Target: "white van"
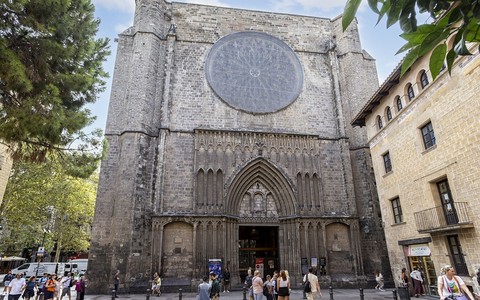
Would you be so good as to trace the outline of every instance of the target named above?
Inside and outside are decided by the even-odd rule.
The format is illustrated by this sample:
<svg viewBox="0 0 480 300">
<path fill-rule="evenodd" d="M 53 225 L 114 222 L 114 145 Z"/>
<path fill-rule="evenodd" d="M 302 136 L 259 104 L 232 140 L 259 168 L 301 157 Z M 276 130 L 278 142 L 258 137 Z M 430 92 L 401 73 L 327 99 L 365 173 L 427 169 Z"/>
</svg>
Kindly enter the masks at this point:
<svg viewBox="0 0 480 300">
<path fill-rule="evenodd" d="M 27 278 L 33 276 L 43 276 L 44 273 L 53 274 L 59 274 L 63 275 L 65 268 L 65 263 L 43 262 L 37 263 L 33 262 L 31 263 L 27 263 L 23 264 L 16 268 L 11 270 L 13 274 L 23 273 Z"/>
<path fill-rule="evenodd" d="M 65 264 L 65 268 L 64 272 L 71 272 L 72 274 L 76 274 L 77 276 L 81 276 L 85 274 L 87 270 L 88 260 L 89 259 L 72 259 L 74 260 L 70 260 L 66 263 Z"/>
</svg>

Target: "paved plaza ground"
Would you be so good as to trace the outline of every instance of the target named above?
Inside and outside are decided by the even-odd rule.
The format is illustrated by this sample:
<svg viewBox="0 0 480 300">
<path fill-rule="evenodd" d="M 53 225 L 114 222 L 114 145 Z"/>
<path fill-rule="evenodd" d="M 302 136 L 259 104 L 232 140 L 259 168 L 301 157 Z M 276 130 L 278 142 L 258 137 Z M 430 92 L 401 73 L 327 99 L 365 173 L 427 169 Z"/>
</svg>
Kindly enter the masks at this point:
<svg viewBox="0 0 480 300">
<path fill-rule="evenodd" d="M 360 300 L 360 291 L 357 289 L 333 289 L 333 300 L 351 300 L 355 299 Z M 364 292 L 364 300 L 378 300 L 393 299 L 393 289 L 387 289 L 383 292 L 372 289 L 366 289 Z M 229 293 L 221 293 L 220 300 L 243 300 L 243 295 L 242 291 L 233 291 Z M 146 294 L 119 294 L 118 300 L 147 300 Z M 155 296 L 156 297 L 151 296 L 149 300 L 179 300 L 179 293 L 165 293 L 159 297 Z M 84 300 L 105 300 L 112 299 L 112 297 L 108 295 L 86 295 Z M 290 296 L 290 300 L 303 300 L 303 294 L 301 290 L 293 290 Z M 184 293 L 182 296 L 182 300 L 196 300 L 196 294 L 192 293 Z M 323 298 L 321 300 L 330 300 L 329 289 L 322 289 Z M 411 299 L 419 299 L 428 300 L 439 299 L 438 297 L 428 296 L 423 296 L 419 298 L 412 297 Z M 398 300 L 404 300 L 399 297 Z M 266 300 L 265 296 L 262 300 Z"/>
</svg>

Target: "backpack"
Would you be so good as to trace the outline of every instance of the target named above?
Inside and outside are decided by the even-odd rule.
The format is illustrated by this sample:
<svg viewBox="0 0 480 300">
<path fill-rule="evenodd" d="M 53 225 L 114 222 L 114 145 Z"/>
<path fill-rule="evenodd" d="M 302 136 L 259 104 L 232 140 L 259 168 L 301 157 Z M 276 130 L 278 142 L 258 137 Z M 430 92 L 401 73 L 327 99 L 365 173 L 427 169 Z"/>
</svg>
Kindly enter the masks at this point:
<svg viewBox="0 0 480 300">
<path fill-rule="evenodd" d="M 76 282 L 73 278 L 73 276 L 70 280 L 69 285 L 69 287 L 73 287 L 74 286 Z"/>
<path fill-rule="evenodd" d="M 265 284 L 263 288 L 263 294 L 264 296 L 268 296 L 270 294 L 269 291 L 267 284 Z"/>
<path fill-rule="evenodd" d="M 310 282 L 308 278 L 308 273 L 306 276 L 306 280 L 304 284 L 304 292 L 306 293 L 310 293 L 311 291 L 311 286 Z"/>
</svg>

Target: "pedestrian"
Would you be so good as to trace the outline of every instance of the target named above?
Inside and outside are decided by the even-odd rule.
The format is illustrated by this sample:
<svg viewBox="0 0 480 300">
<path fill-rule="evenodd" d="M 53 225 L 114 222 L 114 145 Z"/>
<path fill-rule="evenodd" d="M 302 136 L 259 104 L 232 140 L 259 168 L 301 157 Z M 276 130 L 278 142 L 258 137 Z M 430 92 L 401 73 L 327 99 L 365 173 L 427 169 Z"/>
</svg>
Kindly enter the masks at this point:
<svg viewBox="0 0 480 300">
<path fill-rule="evenodd" d="M 152 295 L 160 296 L 161 290 L 160 291 L 161 285 L 161 279 L 158 273 L 159 272 L 155 272 L 153 276 L 152 283 Z"/>
<path fill-rule="evenodd" d="M 44 299 L 47 300 L 53 300 L 55 296 L 56 280 L 56 276 L 55 274 L 51 274 L 48 279 L 45 285 L 45 290 Z"/>
<path fill-rule="evenodd" d="M 210 287 L 210 299 L 214 300 L 218 300 L 220 295 L 220 284 L 218 280 L 218 275 L 212 272 L 210 272 L 210 278 L 211 282 Z"/>
<path fill-rule="evenodd" d="M 263 286 L 264 286 L 262 278 L 260 276 L 260 272 L 259 270 L 255 270 L 254 272 L 254 276 L 252 280 L 252 287 L 254 298 L 254 300 L 262 300 L 263 296 Z"/>
<path fill-rule="evenodd" d="M 208 282 L 208 277 L 206 276 L 204 276 L 201 281 L 201 282 L 198 286 L 198 300 L 210 300 L 210 286 Z"/>
<path fill-rule="evenodd" d="M 31 276 L 26 283 L 25 286 L 23 294 L 23 298 L 26 300 L 28 300 L 33 297 L 34 298 L 36 286 L 37 288 L 36 278 L 35 276 Z"/>
<path fill-rule="evenodd" d="M 384 279 L 382 274 L 377 270 L 375 270 L 375 277 L 377 284 L 375 287 L 375 289 L 377 289 L 381 291 L 384 291 L 383 286 L 384 288 Z"/>
<path fill-rule="evenodd" d="M 270 275 L 267 275 L 264 284 L 264 293 L 263 293 L 267 300 L 273 300 L 273 285 L 272 280 Z"/>
<path fill-rule="evenodd" d="M 318 277 L 313 273 L 313 269 L 311 266 L 308 271 L 309 273 L 304 276 L 303 280 L 304 284 L 308 281 L 310 284 L 311 289 L 310 292 L 306 293 L 307 299 L 310 300 L 316 300 L 317 294 L 317 292 L 321 299 L 323 297 L 322 296 L 318 280 Z"/>
<path fill-rule="evenodd" d="M 474 297 L 464 282 L 461 277 L 456 276 L 454 268 L 448 265 L 441 269 L 443 275 L 438 277 L 438 294 L 441 300 L 447 299 L 447 297 L 452 297 L 457 300 L 462 300 L 475 299 Z M 469 299 L 464 295 L 468 295 Z"/>
<path fill-rule="evenodd" d="M 44 273 L 42 277 L 38 280 L 38 288 L 35 300 L 39 300 L 40 297 L 40 300 L 44 300 L 45 289 L 44 287 L 48 279 L 48 273 Z"/>
<path fill-rule="evenodd" d="M 60 300 L 66 295 L 67 295 L 69 300 L 71 300 L 71 291 L 72 281 L 73 279 L 70 272 L 68 272 L 66 277 L 63 278 L 61 282 L 62 284 L 62 289 L 61 293 Z"/>
<path fill-rule="evenodd" d="M 248 290 L 248 296 L 250 300 L 253 300 L 252 280 L 253 278 L 252 271 L 250 267 L 247 271 L 247 275 L 245 278 L 245 286 Z"/>
<path fill-rule="evenodd" d="M 114 276 L 114 292 L 115 298 L 119 298 L 118 296 L 118 292 L 120 281 L 120 272 L 121 271 L 117 270 Z"/>
<path fill-rule="evenodd" d="M 6 294 L 10 283 L 15 277 L 12 273 L 12 272 L 10 269 L 7 274 L 4 276 L 3 281 L 4 287 L 3 291 L 3 295 L 5 295 Z"/>
<path fill-rule="evenodd" d="M 423 295 L 423 286 L 422 288 L 423 283 L 423 279 L 421 274 L 416 267 L 415 267 L 413 271 L 410 274 L 411 277 L 413 281 L 413 284 L 415 292 L 415 297 L 417 297 L 418 298 L 422 293 Z"/>
<path fill-rule="evenodd" d="M 75 282 L 76 300 L 84 300 L 85 290 L 85 277 L 83 276 L 82 275 L 76 283 Z"/>
<path fill-rule="evenodd" d="M 63 278 L 62 276 L 58 276 L 56 281 L 55 282 L 55 289 L 54 296 L 55 294 L 55 299 L 60 300 L 61 295 L 63 290 L 63 286 L 62 282 Z M 56 275 L 55 276 L 56 278 Z"/>
<path fill-rule="evenodd" d="M 291 287 L 290 281 L 285 270 L 281 270 L 279 278 L 277 280 L 277 285 L 276 285 L 278 297 L 279 300 L 289 300 L 289 296 Z"/>
<path fill-rule="evenodd" d="M 225 269 L 222 275 L 223 281 L 224 293 L 227 292 L 231 292 L 229 291 L 230 283 L 230 273 L 228 269 L 229 268 L 225 268 Z"/>
<path fill-rule="evenodd" d="M 407 287 L 407 289 L 409 285 L 408 281 L 408 277 L 406 273 L 406 268 L 402 268 L 402 271 L 400 277 L 400 285 L 403 287 Z"/>
<path fill-rule="evenodd" d="M 23 290 L 25 289 L 26 283 L 22 273 L 15 274 L 15 278 L 10 281 L 7 292 L 9 294 L 8 296 L 8 300 L 18 300 L 21 295 Z"/>
<path fill-rule="evenodd" d="M 272 282 L 273 294 L 273 300 L 277 300 L 278 298 L 277 288 L 278 272 L 276 271 L 274 271 L 273 276 L 271 282 Z"/>
</svg>

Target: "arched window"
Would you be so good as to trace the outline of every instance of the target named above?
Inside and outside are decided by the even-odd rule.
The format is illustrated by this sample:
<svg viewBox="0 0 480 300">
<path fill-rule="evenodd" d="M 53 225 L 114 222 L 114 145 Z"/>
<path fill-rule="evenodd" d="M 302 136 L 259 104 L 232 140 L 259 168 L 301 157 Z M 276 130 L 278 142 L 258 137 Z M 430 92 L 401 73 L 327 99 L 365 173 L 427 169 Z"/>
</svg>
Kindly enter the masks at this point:
<svg viewBox="0 0 480 300">
<path fill-rule="evenodd" d="M 397 111 L 401 111 L 403 107 L 401 99 L 398 95 L 396 98 L 396 101 Z"/>
<path fill-rule="evenodd" d="M 382 129 L 383 128 L 383 124 L 382 121 L 381 116 L 377 116 L 377 121 L 378 129 Z"/>
<path fill-rule="evenodd" d="M 414 90 L 412 84 L 408 84 L 407 87 L 407 91 L 408 97 L 410 101 L 413 100 L 413 99 L 415 96 Z"/>
<path fill-rule="evenodd" d="M 393 120 L 392 119 L 392 115 L 390 107 L 387 107 L 386 110 L 386 115 L 387 121 Z"/>
<path fill-rule="evenodd" d="M 424 70 L 421 74 L 420 79 L 420 81 L 422 89 L 424 89 L 429 83 L 427 74 Z"/>
</svg>

